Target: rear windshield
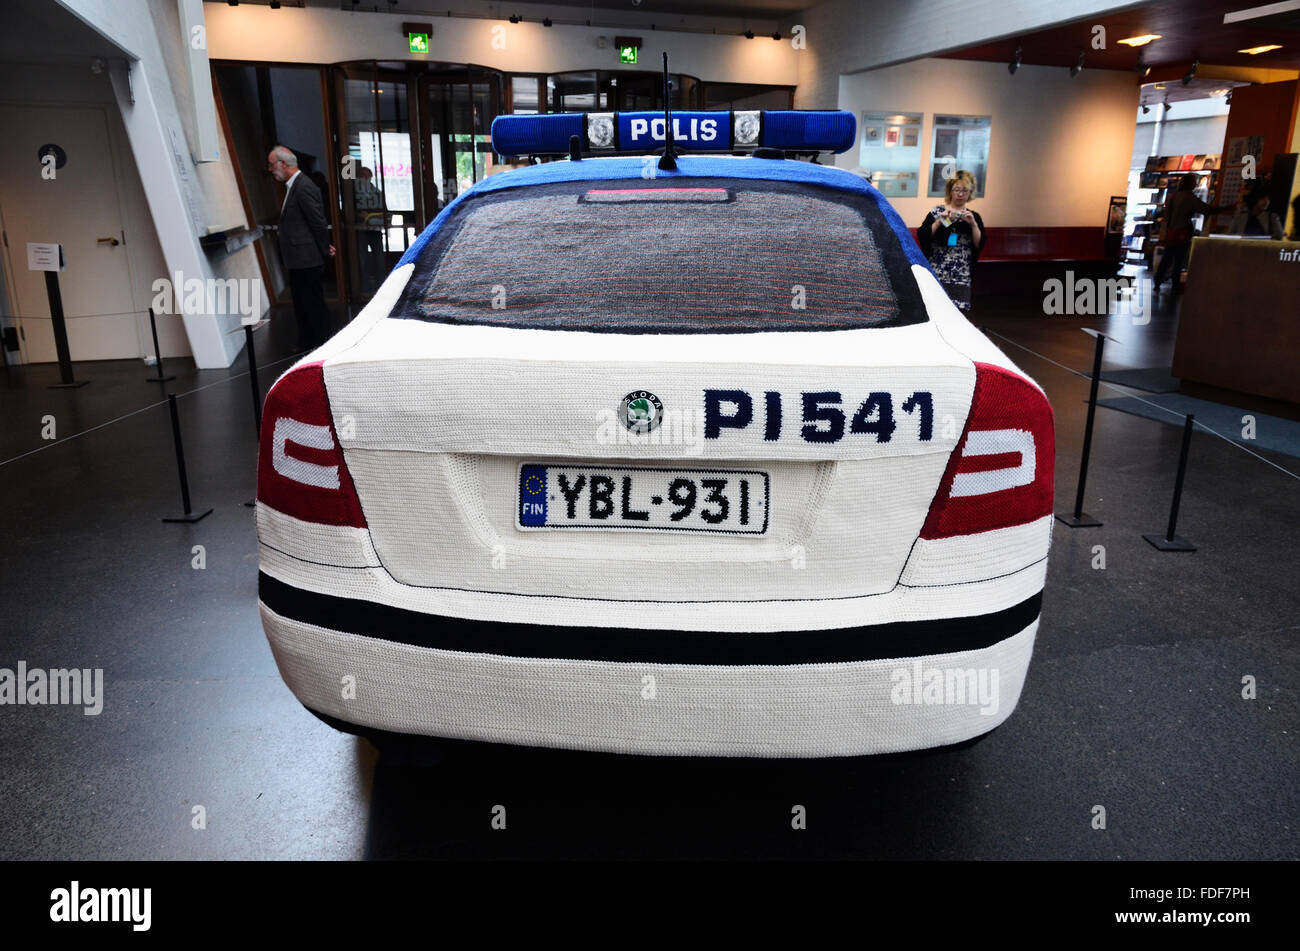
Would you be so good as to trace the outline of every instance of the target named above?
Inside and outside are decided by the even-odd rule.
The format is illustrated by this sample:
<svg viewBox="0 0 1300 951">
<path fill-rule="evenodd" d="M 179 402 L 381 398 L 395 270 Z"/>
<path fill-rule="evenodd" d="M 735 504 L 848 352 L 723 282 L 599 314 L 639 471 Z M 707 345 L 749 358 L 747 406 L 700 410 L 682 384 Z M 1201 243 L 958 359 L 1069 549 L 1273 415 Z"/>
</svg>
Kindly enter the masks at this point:
<svg viewBox="0 0 1300 951">
<path fill-rule="evenodd" d="M 728 179 L 677 179 L 663 181 L 572 182 L 505 190 L 465 201 L 416 260 L 415 272 L 391 316 L 447 323 L 630 333 L 728 333 L 795 330 L 836 330 L 911 324 L 927 319 L 905 256 L 895 236 L 870 197 L 811 185 Z"/>
</svg>

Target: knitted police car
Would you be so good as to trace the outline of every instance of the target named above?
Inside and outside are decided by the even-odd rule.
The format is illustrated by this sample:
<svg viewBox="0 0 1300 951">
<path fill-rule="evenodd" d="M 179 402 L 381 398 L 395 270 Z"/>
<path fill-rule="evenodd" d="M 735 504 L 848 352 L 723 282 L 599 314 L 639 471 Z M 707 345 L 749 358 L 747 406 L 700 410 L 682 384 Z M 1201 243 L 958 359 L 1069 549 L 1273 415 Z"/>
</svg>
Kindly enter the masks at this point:
<svg viewBox="0 0 1300 951">
<path fill-rule="evenodd" d="M 623 753 L 818 758 L 910 750 L 971 740 L 1002 723 L 1018 703 L 1038 626 L 1051 528 L 1054 451 L 1053 413 L 1041 389 L 965 319 L 941 289 L 908 231 L 880 193 L 849 171 L 769 155 L 847 150 L 856 140 L 850 113 L 771 112 L 510 116 L 493 123 L 494 149 L 507 156 L 573 151 L 571 159 L 498 173 L 461 195 L 421 234 L 359 317 L 278 380 L 266 400 L 259 464 L 260 612 L 282 678 L 305 706 L 342 729 Z M 625 154 L 666 145 L 667 157 Z"/>
</svg>

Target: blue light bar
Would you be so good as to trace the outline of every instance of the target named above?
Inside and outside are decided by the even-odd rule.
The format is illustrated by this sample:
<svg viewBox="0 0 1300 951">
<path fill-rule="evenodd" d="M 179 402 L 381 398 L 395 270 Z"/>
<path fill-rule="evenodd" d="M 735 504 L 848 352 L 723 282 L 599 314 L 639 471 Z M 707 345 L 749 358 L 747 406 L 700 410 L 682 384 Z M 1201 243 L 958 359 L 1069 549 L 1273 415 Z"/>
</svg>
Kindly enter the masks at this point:
<svg viewBox="0 0 1300 951">
<path fill-rule="evenodd" d="M 675 145 L 687 152 L 734 152 L 766 147 L 795 152 L 846 152 L 856 144 L 856 122 L 853 113 L 844 111 L 754 110 L 750 111 L 674 111 L 671 117 Z M 663 112 L 609 112 L 605 113 L 498 116 L 493 122 L 491 132 L 494 150 L 505 156 L 568 154 L 570 136 L 578 136 L 583 153 L 650 152 L 666 144 L 666 122 Z"/>
<path fill-rule="evenodd" d="M 856 141 L 856 122 L 853 113 L 841 110 L 807 111 L 764 111 L 763 116 L 762 144 L 768 147 L 796 151 L 828 151 L 840 154 L 852 149 Z"/>
<path fill-rule="evenodd" d="M 581 141 L 585 141 L 585 116 L 581 114 L 556 114 L 550 115 L 499 116 L 492 122 L 491 133 L 494 150 L 503 155 L 524 155 L 568 153 L 570 136 L 578 135 Z"/>
</svg>

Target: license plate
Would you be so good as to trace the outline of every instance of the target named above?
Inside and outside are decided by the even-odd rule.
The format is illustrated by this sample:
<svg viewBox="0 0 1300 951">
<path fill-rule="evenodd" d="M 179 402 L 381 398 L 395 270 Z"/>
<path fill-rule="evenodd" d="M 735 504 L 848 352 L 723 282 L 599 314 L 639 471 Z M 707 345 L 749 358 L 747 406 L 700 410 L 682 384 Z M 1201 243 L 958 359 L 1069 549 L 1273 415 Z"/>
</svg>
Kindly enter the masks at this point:
<svg viewBox="0 0 1300 951">
<path fill-rule="evenodd" d="M 765 535 L 769 521 L 770 478 L 767 472 L 747 470 L 552 465 L 526 463 L 519 466 L 517 528 L 524 530 L 549 529 L 616 529 L 667 530 Z"/>
</svg>

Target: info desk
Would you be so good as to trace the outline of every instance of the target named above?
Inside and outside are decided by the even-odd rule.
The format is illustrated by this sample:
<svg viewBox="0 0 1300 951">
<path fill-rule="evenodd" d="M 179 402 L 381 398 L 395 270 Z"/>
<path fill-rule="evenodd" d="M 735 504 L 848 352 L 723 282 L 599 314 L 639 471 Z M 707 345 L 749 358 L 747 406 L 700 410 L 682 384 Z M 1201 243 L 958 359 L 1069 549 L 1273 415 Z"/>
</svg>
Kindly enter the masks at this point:
<svg viewBox="0 0 1300 951">
<path fill-rule="evenodd" d="M 1172 374 L 1187 383 L 1209 386 L 1300 405 L 1300 242 L 1203 237 L 1194 239 L 1173 358 Z"/>
</svg>

